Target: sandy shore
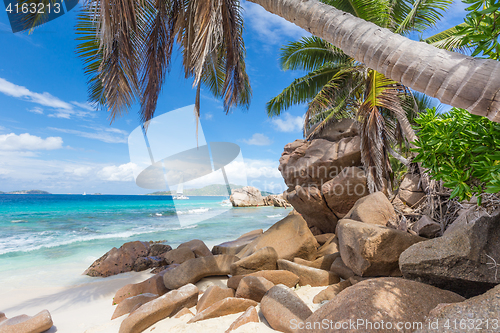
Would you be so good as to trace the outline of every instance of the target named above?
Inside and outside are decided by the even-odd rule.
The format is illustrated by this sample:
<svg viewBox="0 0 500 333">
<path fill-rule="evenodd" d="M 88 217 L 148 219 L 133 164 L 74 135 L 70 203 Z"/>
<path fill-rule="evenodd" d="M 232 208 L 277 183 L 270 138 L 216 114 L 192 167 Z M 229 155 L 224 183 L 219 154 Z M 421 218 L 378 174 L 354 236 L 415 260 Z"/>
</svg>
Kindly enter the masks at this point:
<svg viewBox="0 0 500 333">
<path fill-rule="evenodd" d="M 180 318 L 168 318 L 163 320 L 148 328 L 144 332 L 190 333 L 195 332 L 218 333 L 225 332 L 230 326 L 243 312 L 201 321 L 189 324 L 186 323 L 193 317 L 190 315 L 186 315 Z M 260 319 L 260 323 L 250 323 L 242 326 L 233 332 L 238 333 L 257 333 L 278 332 L 269 327 L 265 319 L 260 311 L 260 303 L 257 307 Z M 297 295 L 314 311 L 321 305 L 312 303 L 314 296 L 327 287 L 315 287 L 306 286 L 300 287 L 296 290 Z M 127 314 L 114 320 L 88 330 L 84 333 L 118 333 L 120 325 L 127 316 Z M 218 285 L 222 287 L 227 287 L 227 278 L 219 277 L 213 277 L 200 280 L 196 285 L 202 291 L 213 285 Z M 196 315 L 196 306 L 189 309 Z"/>
<path fill-rule="evenodd" d="M 128 284 L 141 282 L 152 276 L 147 270 L 143 272 L 131 272 L 105 278 L 85 278 L 88 282 L 68 287 L 45 287 L 38 283 L 31 287 L 28 282 L 30 278 L 36 281 L 36 273 L 26 280 L 24 288 L 0 291 L 0 311 L 4 312 L 8 318 L 24 314 L 32 316 L 45 309 L 51 313 L 54 325 L 48 332 L 77 333 L 118 333 L 121 322 L 125 319 L 126 315 L 111 321 L 110 319 L 116 307 L 112 305 L 112 300 L 117 290 Z M 211 333 L 224 332 L 241 313 L 211 319 L 191 324 L 186 323 L 192 317 L 188 315 L 178 318 L 167 318 L 148 328 L 145 332 L 153 331 L 174 333 L 195 332 L 206 332 Z M 314 287 L 305 286 L 295 290 L 301 299 L 314 311 L 320 306 L 312 303 L 313 296 L 326 287 Z M 261 322 L 246 324 L 234 332 L 277 332 L 270 328 L 261 314 L 259 313 Z M 213 285 L 226 286 L 227 277 L 211 277 L 200 280 L 196 285 L 202 291 Z M 191 311 L 196 315 L 196 308 L 192 307 Z"/>
<path fill-rule="evenodd" d="M 152 276 L 149 272 L 129 272 L 106 278 L 89 278 L 89 282 L 69 287 L 45 287 L 41 286 L 31 287 L 27 282 L 24 288 L 14 290 L 0 291 L 0 311 L 4 312 L 8 318 L 24 314 L 32 316 L 45 309 L 49 311 L 55 325 L 47 332 L 81 333 L 90 328 L 109 322 L 114 310 L 112 299 L 117 290 L 127 284 L 140 282 Z M 32 272 L 30 279 L 36 280 L 36 272 Z"/>
</svg>

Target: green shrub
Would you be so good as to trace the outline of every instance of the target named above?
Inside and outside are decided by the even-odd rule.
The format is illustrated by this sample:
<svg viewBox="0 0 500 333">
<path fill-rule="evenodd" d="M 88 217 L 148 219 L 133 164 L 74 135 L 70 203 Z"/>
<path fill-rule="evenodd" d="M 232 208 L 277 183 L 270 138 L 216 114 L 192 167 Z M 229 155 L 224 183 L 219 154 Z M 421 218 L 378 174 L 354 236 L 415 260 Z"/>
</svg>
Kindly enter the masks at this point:
<svg viewBox="0 0 500 333">
<path fill-rule="evenodd" d="M 463 109 L 454 108 L 447 113 L 438 114 L 434 107 L 421 114 L 415 120 L 419 138 L 414 144 L 418 147 L 411 150 L 419 154 L 415 157 L 414 162 L 421 162 L 423 167 L 427 168 L 432 178 L 436 180 L 442 180 L 445 187 L 452 189 L 451 198 L 457 197 L 461 200 L 469 200 L 473 195 L 478 194 L 478 205 L 482 204 L 480 193 L 500 193 L 500 124 L 490 121 L 486 118 L 473 115 Z"/>
</svg>

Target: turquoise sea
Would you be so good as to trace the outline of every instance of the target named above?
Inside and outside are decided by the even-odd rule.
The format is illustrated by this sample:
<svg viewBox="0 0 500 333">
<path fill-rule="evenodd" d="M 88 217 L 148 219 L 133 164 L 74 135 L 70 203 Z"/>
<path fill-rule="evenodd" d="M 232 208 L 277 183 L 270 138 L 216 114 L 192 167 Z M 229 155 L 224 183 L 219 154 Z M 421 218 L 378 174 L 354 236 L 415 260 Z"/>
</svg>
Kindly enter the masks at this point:
<svg viewBox="0 0 500 333">
<path fill-rule="evenodd" d="M 163 240 L 174 248 L 181 243 L 194 239 L 201 239 L 210 247 L 221 242 L 234 239 L 249 231 L 261 228 L 265 230 L 288 214 L 289 209 L 269 207 L 241 208 L 229 208 L 230 204 L 226 197 L 192 197 L 188 200 L 177 201 L 177 212 L 170 196 L 114 195 L 0 195 L 0 285 L 3 291 L 21 288 L 28 275 L 32 284 L 47 285 L 72 285 L 85 282 L 88 278 L 80 275 L 91 263 L 113 247 L 118 247 L 126 242 L 138 240 L 145 241 L 154 241 Z M 177 215 L 199 217 L 200 214 L 211 214 L 219 210 L 223 213 L 207 220 L 181 226 Z"/>
</svg>

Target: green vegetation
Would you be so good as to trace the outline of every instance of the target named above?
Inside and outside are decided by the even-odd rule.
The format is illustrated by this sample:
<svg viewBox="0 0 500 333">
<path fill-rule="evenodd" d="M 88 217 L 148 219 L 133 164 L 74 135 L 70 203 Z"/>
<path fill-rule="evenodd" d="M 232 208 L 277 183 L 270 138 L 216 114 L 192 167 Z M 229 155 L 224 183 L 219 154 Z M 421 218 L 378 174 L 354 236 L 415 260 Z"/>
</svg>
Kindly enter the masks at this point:
<svg viewBox="0 0 500 333">
<path fill-rule="evenodd" d="M 499 60 L 500 58 L 500 45 L 499 41 L 500 31 L 500 2 L 497 0 L 463 0 L 464 3 L 470 6 L 465 9 L 469 12 L 466 16 L 463 23 L 426 39 L 425 41 L 437 47 L 460 52 L 470 52 L 472 56 L 477 56 Z"/>
<path fill-rule="evenodd" d="M 20 190 L 20 191 L 2 192 L 0 192 L 0 194 L 52 194 L 50 193 L 45 191 L 37 190 Z"/>
<path fill-rule="evenodd" d="M 381 189 L 384 185 L 383 178 L 390 180 L 391 166 L 389 154 L 400 157 L 403 152 L 396 152 L 397 146 L 402 147 L 404 141 L 413 142 L 416 138 L 408 119 L 421 110 L 413 99 L 409 89 L 346 55 L 342 50 L 319 38 L 312 36 L 289 44 L 282 48 L 281 59 L 282 70 L 297 70 L 308 71 L 306 75 L 295 80 L 279 94 L 267 103 L 267 112 L 270 117 L 277 116 L 294 104 L 308 103 L 304 126 L 304 135 L 309 139 L 315 138 L 326 126 L 343 118 L 355 119 L 360 122 L 362 162 L 368 172 L 368 184 L 371 192 Z M 353 0 L 320 0 L 325 3 L 399 34 L 406 35 L 415 31 L 420 32 L 435 25 L 452 2 L 451 0 L 407 1 Z"/>
<path fill-rule="evenodd" d="M 481 205 L 480 193 L 495 193 L 500 192 L 500 124 L 490 121 L 484 117 L 472 115 L 463 109 L 453 108 L 449 113 L 437 114 L 435 107 L 420 115 L 415 121 L 418 125 L 419 139 L 414 143 L 418 148 L 412 150 L 418 154 L 413 162 L 421 162 L 424 167 L 429 169 L 430 175 L 437 180 L 442 180 L 444 186 L 452 189 L 451 198 L 456 197 L 461 200 L 469 199 L 474 195 L 478 195 L 478 204 Z"/>
</svg>

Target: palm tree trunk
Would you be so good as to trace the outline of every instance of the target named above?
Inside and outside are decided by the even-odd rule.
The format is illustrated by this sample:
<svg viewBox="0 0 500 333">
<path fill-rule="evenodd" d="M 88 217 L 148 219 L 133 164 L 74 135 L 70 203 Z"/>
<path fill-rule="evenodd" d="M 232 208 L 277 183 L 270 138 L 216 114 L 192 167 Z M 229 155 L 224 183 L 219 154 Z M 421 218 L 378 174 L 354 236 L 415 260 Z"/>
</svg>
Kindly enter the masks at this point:
<svg viewBox="0 0 500 333">
<path fill-rule="evenodd" d="M 261 6 L 268 11 L 281 17 L 297 25 L 340 48 L 347 54 L 356 60 L 394 80 L 400 82 L 406 86 L 430 96 L 438 98 L 442 103 L 465 109 L 474 114 L 488 117 L 492 121 L 500 122 L 500 61 L 475 58 L 439 49 L 422 42 L 413 41 L 344 12 L 315 0 L 247 0 Z"/>
</svg>

